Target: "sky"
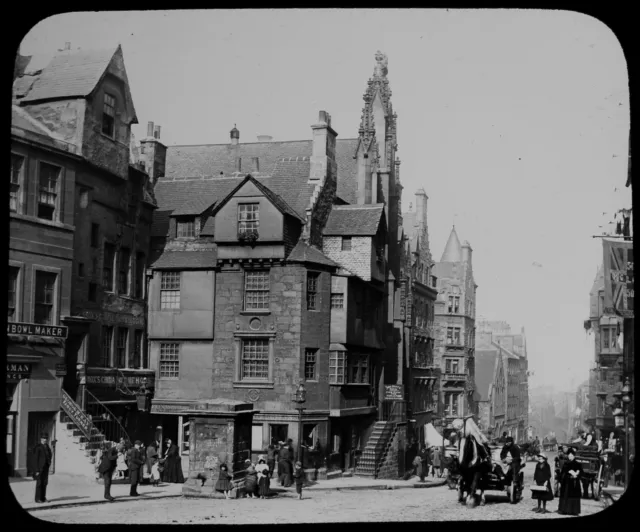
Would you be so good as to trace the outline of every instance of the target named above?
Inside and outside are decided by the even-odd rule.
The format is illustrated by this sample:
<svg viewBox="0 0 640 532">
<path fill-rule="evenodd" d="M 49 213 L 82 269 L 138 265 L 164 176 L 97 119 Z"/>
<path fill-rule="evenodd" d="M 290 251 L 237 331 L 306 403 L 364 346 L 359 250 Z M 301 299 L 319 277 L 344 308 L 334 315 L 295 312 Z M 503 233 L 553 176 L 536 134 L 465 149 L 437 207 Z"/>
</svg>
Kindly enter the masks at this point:
<svg viewBox="0 0 640 532">
<path fill-rule="evenodd" d="M 570 390 L 586 379 L 594 354 L 593 337 L 586 334 L 582 324 L 589 315 L 589 293 L 603 255 L 601 238 L 617 209 L 631 206 L 631 191 L 625 187 L 628 161 L 629 97 L 627 69 L 624 53 L 614 33 L 599 20 L 571 11 L 517 10 L 266 9 L 262 10 L 228 10 L 93 12 L 61 14 L 40 22 L 23 38 L 21 54 L 51 53 L 70 41 L 72 49 L 114 48 L 121 44 L 139 124 L 132 129 L 137 139 L 145 136 L 148 120 L 162 126 L 162 141 L 168 145 L 227 143 L 234 123 L 240 131 L 240 142 L 255 142 L 258 134 L 269 134 L 276 140 L 310 139 L 320 109 L 330 112 L 338 138 L 357 138 L 367 80 L 372 77 L 377 49 L 387 54 L 393 109 L 398 114 L 397 133 L 403 190 L 403 211 L 415 204 L 414 192 L 421 187 L 427 192 L 430 247 L 434 259 L 439 261 L 454 222 L 460 241 L 468 240 L 472 246 L 478 317 L 509 322 L 515 332 L 525 326 L 532 386 L 548 385 Z"/>
</svg>

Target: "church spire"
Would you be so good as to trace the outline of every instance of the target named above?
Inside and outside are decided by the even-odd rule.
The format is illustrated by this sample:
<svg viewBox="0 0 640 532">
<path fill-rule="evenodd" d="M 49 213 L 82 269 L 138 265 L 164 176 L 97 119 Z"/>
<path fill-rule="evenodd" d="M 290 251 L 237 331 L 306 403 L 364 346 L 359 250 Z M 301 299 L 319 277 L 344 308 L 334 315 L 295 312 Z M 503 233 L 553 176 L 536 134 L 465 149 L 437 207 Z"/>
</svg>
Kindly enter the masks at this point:
<svg viewBox="0 0 640 532">
<path fill-rule="evenodd" d="M 454 226 L 453 225 L 452 230 L 446 245 L 442 256 L 440 262 L 462 262 L 462 252 L 461 245 Z"/>
</svg>

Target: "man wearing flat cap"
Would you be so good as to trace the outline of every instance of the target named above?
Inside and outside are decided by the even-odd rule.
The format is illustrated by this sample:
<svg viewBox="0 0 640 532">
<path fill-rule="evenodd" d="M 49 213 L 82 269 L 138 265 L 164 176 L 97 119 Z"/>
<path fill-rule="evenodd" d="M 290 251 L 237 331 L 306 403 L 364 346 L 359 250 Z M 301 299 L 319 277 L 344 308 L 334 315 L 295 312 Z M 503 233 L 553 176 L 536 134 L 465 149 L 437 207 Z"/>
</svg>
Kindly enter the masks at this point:
<svg viewBox="0 0 640 532">
<path fill-rule="evenodd" d="M 136 440 L 133 448 L 131 451 L 129 462 L 130 490 L 130 496 L 138 496 L 137 487 L 140 481 L 140 476 L 141 466 L 145 463 L 141 455 L 140 448 L 142 444 L 141 440 Z"/>
<path fill-rule="evenodd" d="M 48 502 L 46 498 L 46 490 L 48 482 L 49 470 L 52 460 L 52 452 L 50 447 L 48 444 L 48 433 L 42 433 L 40 443 L 34 447 L 34 465 L 35 469 L 34 478 L 36 479 L 35 500 L 36 503 L 43 503 Z"/>
</svg>

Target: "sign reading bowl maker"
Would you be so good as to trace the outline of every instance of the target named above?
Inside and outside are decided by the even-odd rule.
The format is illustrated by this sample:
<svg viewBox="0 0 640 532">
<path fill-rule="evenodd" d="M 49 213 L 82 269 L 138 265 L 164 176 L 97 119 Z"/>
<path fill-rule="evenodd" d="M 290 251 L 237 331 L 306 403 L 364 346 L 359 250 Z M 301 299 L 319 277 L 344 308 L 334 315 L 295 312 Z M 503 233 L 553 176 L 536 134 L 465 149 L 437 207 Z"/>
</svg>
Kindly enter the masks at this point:
<svg viewBox="0 0 640 532">
<path fill-rule="evenodd" d="M 31 323 L 9 322 L 7 325 L 7 334 L 24 335 L 66 339 L 68 334 L 68 328 L 64 326 L 56 326 Z"/>
</svg>

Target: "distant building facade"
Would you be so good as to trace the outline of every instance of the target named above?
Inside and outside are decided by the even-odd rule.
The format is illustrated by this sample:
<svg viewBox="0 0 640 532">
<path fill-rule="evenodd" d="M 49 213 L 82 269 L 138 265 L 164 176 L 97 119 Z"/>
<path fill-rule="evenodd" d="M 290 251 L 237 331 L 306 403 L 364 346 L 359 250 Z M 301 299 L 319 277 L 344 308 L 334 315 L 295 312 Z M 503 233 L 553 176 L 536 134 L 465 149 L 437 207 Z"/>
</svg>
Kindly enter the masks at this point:
<svg viewBox="0 0 640 532">
<path fill-rule="evenodd" d="M 435 305 L 435 320 L 438 333 L 435 344 L 436 352 L 436 364 L 441 370 L 440 397 L 442 413 L 449 422 L 462 416 L 478 414 L 473 398 L 475 382 L 475 348 L 476 328 L 475 323 L 477 286 L 473 279 L 472 249 L 468 241 L 461 245 L 454 227 L 451 232 L 440 261 L 434 265 L 434 274 L 437 279 L 438 299 Z"/>
</svg>

